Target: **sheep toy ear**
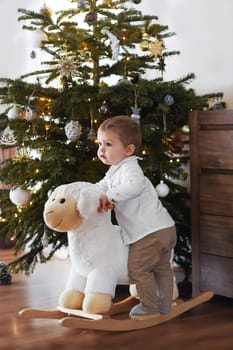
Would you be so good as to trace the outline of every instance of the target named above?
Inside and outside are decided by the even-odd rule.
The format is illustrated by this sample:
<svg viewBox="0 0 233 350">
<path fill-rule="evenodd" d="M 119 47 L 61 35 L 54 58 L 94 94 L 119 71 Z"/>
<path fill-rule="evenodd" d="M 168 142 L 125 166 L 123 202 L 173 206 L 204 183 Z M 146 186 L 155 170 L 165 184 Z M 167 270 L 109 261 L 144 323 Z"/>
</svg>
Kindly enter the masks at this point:
<svg viewBox="0 0 233 350">
<path fill-rule="evenodd" d="M 99 191 L 97 191 L 92 187 L 90 188 L 85 188 L 80 190 L 79 197 L 77 203 L 77 208 L 79 211 L 81 216 L 88 218 L 92 213 L 97 212 L 99 205 L 99 199 L 101 195 Z"/>
</svg>

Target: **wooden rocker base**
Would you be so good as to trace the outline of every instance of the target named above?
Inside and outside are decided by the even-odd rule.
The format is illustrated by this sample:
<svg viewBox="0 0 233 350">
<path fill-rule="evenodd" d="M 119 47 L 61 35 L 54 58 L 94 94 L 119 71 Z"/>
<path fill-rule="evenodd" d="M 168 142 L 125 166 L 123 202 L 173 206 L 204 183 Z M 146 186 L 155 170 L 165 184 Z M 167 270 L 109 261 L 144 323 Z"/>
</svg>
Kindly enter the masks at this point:
<svg viewBox="0 0 233 350">
<path fill-rule="evenodd" d="M 132 297 L 129 297 L 117 303 L 114 303 L 112 308 L 109 314 L 90 314 L 86 313 L 81 310 L 68 309 L 60 307 L 54 310 L 24 309 L 18 313 L 22 316 L 32 318 L 37 318 L 58 319 L 60 324 L 65 327 L 83 329 L 110 331 L 129 331 L 151 327 L 166 322 L 203 303 L 211 299 L 214 295 L 212 291 L 207 291 L 187 301 L 177 300 L 170 313 L 166 315 L 161 315 L 153 318 L 142 320 L 138 320 L 130 319 L 127 312 L 136 304 L 138 303 L 138 300 Z"/>
</svg>

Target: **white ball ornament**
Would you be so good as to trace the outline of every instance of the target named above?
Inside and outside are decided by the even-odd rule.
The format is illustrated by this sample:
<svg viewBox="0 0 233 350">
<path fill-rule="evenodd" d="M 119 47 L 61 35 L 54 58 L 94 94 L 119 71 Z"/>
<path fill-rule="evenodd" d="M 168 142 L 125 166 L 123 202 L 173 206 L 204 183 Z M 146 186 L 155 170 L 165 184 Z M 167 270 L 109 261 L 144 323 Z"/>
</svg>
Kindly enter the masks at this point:
<svg viewBox="0 0 233 350">
<path fill-rule="evenodd" d="M 72 120 L 66 124 L 65 127 L 65 132 L 66 136 L 69 141 L 74 142 L 78 140 L 81 134 L 82 128 L 81 124 L 78 121 Z"/>
<path fill-rule="evenodd" d="M 23 189 L 19 187 L 15 187 L 11 189 L 9 193 L 9 197 L 12 203 L 16 205 L 17 206 L 25 206 L 29 203 L 31 195 L 31 191 L 27 189 Z"/>
<path fill-rule="evenodd" d="M 18 119 L 20 114 L 21 110 L 18 106 L 17 108 L 17 105 L 12 105 L 14 106 L 10 108 L 7 114 L 7 116 L 9 120 L 13 120 Z"/>
<path fill-rule="evenodd" d="M 158 196 L 162 198 L 167 196 L 169 192 L 169 187 L 165 184 L 163 180 L 161 180 L 159 184 L 155 187 L 157 188 L 155 188 L 158 194 Z"/>
</svg>

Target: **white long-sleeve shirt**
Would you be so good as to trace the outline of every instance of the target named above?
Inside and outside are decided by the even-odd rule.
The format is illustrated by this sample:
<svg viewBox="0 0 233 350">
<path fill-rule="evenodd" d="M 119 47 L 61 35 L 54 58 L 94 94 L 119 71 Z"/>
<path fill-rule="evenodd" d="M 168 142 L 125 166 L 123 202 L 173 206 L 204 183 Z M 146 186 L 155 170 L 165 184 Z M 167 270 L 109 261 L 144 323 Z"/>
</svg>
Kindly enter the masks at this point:
<svg viewBox="0 0 233 350">
<path fill-rule="evenodd" d="M 125 244 L 130 244 L 140 239 L 153 232 L 174 226 L 174 221 L 166 209 L 159 200 L 156 190 L 148 178 L 144 174 L 138 163 L 138 158 L 135 156 L 131 156 L 126 158 L 116 165 L 112 165 L 107 172 L 102 180 L 97 183 L 97 184 L 105 193 L 109 201 L 115 203 L 115 212 L 118 223 L 122 229 L 123 240 Z"/>
</svg>

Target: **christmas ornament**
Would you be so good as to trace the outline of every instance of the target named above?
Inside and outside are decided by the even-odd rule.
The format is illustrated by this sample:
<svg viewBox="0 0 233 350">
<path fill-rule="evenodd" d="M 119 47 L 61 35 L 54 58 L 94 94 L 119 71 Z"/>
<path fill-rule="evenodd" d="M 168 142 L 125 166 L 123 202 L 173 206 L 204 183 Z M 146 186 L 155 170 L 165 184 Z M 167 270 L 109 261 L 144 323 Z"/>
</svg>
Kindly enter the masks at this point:
<svg viewBox="0 0 233 350">
<path fill-rule="evenodd" d="M 107 101 L 103 101 L 103 102 L 99 109 L 97 110 L 103 115 L 108 115 L 110 111 L 109 107 L 106 102 Z"/>
<path fill-rule="evenodd" d="M 121 30 L 123 38 L 123 39 L 127 39 L 126 38 L 128 35 L 128 30 L 125 28 L 121 29 Z"/>
<path fill-rule="evenodd" d="M 172 142 L 171 140 L 169 144 L 169 149 L 172 153 L 176 154 L 180 154 L 182 151 L 184 145 L 183 141 L 174 138 L 173 140 L 172 138 Z"/>
<path fill-rule="evenodd" d="M 83 9 L 87 6 L 86 5 L 85 1 L 81 0 L 79 0 L 77 3 L 77 8 L 79 9 Z"/>
<path fill-rule="evenodd" d="M 24 113 L 24 117 L 28 122 L 32 122 L 34 120 L 38 117 L 38 114 L 34 106 L 30 104 L 29 104 L 25 106 Z"/>
<path fill-rule="evenodd" d="M 155 58 L 161 55 L 163 48 L 163 47 L 162 43 L 157 40 L 154 42 L 150 42 L 149 45 L 149 51 L 151 52 L 151 56 L 154 56 Z"/>
<path fill-rule="evenodd" d="M 74 142 L 78 140 L 81 134 L 82 128 L 82 127 L 78 121 L 72 120 L 66 124 L 65 128 L 65 132 L 66 136 L 69 141 Z"/>
<path fill-rule="evenodd" d="M 186 125 L 183 125 L 181 129 L 184 134 L 189 134 L 190 130 L 190 129 L 189 125 L 185 124 Z"/>
<path fill-rule="evenodd" d="M 36 53 L 33 49 L 30 54 L 30 57 L 33 59 L 37 58 L 36 57 Z"/>
<path fill-rule="evenodd" d="M 131 118 L 139 124 L 140 124 L 140 111 L 141 109 L 137 107 L 136 103 L 132 108 L 131 106 L 131 109 L 133 113 L 131 114 Z"/>
<path fill-rule="evenodd" d="M 49 16 L 50 18 L 52 16 L 53 12 L 50 8 L 46 6 L 45 2 L 44 5 L 40 8 L 40 12 L 41 14 L 45 14 Z"/>
<path fill-rule="evenodd" d="M 114 0 L 102 0 L 102 5 L 106 7 L 111 7 L 113 5 L 112 2 Z"/>
<path fill-rule="evenodd" d="M 65 58 L 63 58 L 59 60 L 57 67 L 58 71 L 60 71 L 60 74 L 61 76 L 65 76 L 67 78 L 73 78 L 75 75 L 77 71 L 77 66 L 74 59 L 75 58 L 69 57 Z"/>
<path fill-rule="evenodd" d="M 109 85 L 107 83 L 102 80 L 101 79 L 98 85 L 99 87 L 104 88 L 102 87 L 106 87 Z"/>
<path fill-rule="evenodd" d="M 84 20 L 84 22 L 90 24 L 95 21 L 97 20 L 97 14 L 94 12 L 88 12 L 85 17 Z"/>
<path fill-rule="evenodd" d="M 31 191 L 27 189 L 23 189 L 19 187 L 14 187 L 10 190 L 9 195 L 9 199 L 10 197 L 11 202 L 17 206 L 26 206 L 29 202 L 31 195 Z"/>
<path fill-rule="evenodd" d="M 7 285 L 11 284 L 12 278 L 12 277 L 8 271 L 6 265 L 2 262 L 0 262 L 0 285 Z"/>
<path fill-rule="evenodd" d="M 87 138 L 88 139 L 92 141 L 94 141 L 96 139 L 96 135 L 95 131 L 93 127 L 91 127 L 88 133 Z"/>
<path fill-rule="evenodd" d="M 8 125 L 0 135 L 0 144 L 8 146 L 12 146 L 16 144 L 17 140 L 16 142 L 16 139 L 14 135 L 14 132 L 11 130 L 9 126 Z"/>
<path fill-rule="evenodd" d="M 147 40 L 143 40 L 140 44 L 140 49 L 143 51 L 147 51 L 149 48 L 149 42 Z"/>
<path fill-rule="evenodd" d="M 109 31 L 106 29 L 102 29 L 101 32 L 102 34 L 107 35 L 111 42 L 112 55 L 112 59 L 114 60 L 118 60 L 117 59 L 119 55 L 120 46 L 119 44 L 120 42 L 115 35 L 114 35 Z"/>
<path fill-rule="evenodd" d="M 147 51 L 149 48 L 149 43 L 148 38 L 149 40 L 149 34 L 145 33 L 143 33 L 142 37 L 143 39 L 141 43 L 140 44 L 140 49 L 143 51 Z"/>
<path fill-rule="evenodd" d="M 166 105 L 170 106 L 174 104 L 174 99 L 172 95 L 167 94 L 164 98 L 164 101 Z"/>
<path fill-rule="evenodd" d="M 221 110 L 225 107 L 221 104 L 223 103 L 215 103 L 212 107 L 213 110 Z"/>
<path fill-rule="evenodd" d="M 140 77 L 138 73 L 132 73 L 131 76 L 132 76 L 131 80 L 132 84 L 138 84 Z"/>
<path fill-rule="evenodd" d="M 30 159 L 31 159 L 31 150 L 29 150 L 29 149 L 25 147 L 20 147 L 22 148 L 17 148 L 16 151 L 15 156 L 12 158 L 14 163 L 26 161 Z"/>
<path fill-rule="evenodd" d="M 21 111 L 22 110 L 18 107 L 16 106 L 18 105 L 14 104 L 13 107 L 10 108 L 7 114 L 8 119 L 10 120 L 14 120 L 19 118 Z"/>
<path fill-rule="evenodd" d="M 45 227 L 43 235 L 41 239 L 42 244 L 45 249 L 47 247 L 49 242 L 48 239 L 47 231 L 46 227 Z"/>
<path fill-rule="evenodd" d="M 184 140 L 185 136 L 181 128 L 177 128 L 174 133 L 174 135 L 170 138 L 169 143 L 169 150 L 173 153 L 177 154 L 181 153 L 184 146 Z"/>
<path fill-rule="evenodd" d="M 128 80 L 127 76 L 122 77 L 124 78 L 119 79 L 118 84 L 128 84 L 126 85 L 130 84 L 131 85 L 132 84 L 131 81 Z"/>
<path fill-rule="evenodd" d="M 163 180 L 160 180 L 160 183 L 156 186 L 156 190 L 158 194 L 158 196 L 162 198 L 167 196 L 169 192 L 169 187 L 165 184 Z"/>
</svg>

